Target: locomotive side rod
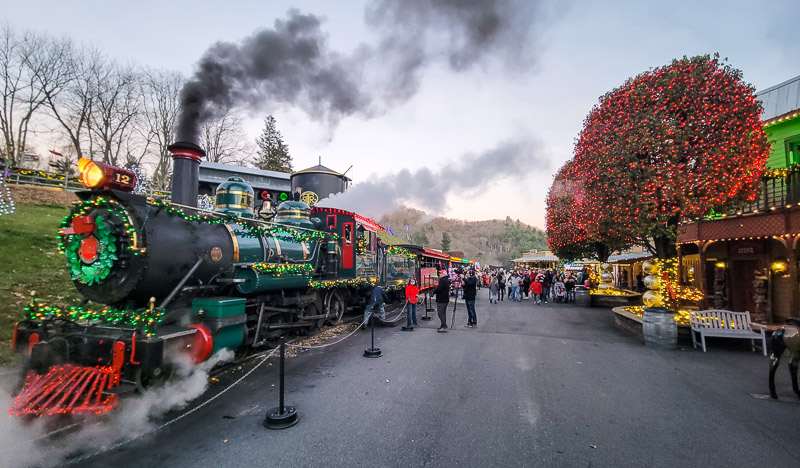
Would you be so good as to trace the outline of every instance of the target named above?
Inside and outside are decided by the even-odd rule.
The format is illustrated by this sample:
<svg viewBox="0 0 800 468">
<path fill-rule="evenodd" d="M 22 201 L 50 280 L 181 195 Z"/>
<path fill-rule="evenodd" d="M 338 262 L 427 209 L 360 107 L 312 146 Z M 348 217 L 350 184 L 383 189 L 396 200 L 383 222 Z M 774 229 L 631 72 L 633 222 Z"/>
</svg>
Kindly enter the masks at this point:
<svg viewBox="0 0 800 468">
<path fill-rule="evenodd" d="M 200 257 L 197 261 L 187 273 L 159 306 L 161 309 L 165 308 L 170 303 L 185 284 L 194 273 L 204 261 L 204 257 Z"/>
</svg>

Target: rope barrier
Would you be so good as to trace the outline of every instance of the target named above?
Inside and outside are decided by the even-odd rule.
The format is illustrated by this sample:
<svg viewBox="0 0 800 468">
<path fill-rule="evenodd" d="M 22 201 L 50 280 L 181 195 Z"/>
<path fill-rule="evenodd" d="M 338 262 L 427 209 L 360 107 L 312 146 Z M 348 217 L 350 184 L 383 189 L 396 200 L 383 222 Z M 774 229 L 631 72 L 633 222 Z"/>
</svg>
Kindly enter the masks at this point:
<svg viewBox="0 0 800 468">
<path fill-rule="evenodd" d="M 337 341 L 320 345 L 312 346 L 300 345 L 287 343 L 285 346 L 289 347 L 305 349 L 312 349 L 323 348 L 331 346 L 339 343 L 347 339 L 354 334 L 359 330 L 362 324 L 367 323 L 367 319 L 357 326 L 354 330 L 344 337 Z"/>
<path fill-rule="evenodd" d="M 209 399 L 189 411 L 178 416 L 158 426 L 154 429 L 142 433 L 130 439 L 124 440 L 107 448 L 102 449 L 92 453 L 85 455 L 73 460 L 67 461 L 68 465 L 73 465 L 110 451 L 115 450 L 142 438 L 148 435 L 153 434 L 170 425 L 184 418 L 211 403 L 237 385 L 256 370 L 274 354 L 278 349 L 276 348 L 268 352 L 260 362 L 233 383 Z"/>
<path fill-rule="evenodd" d="M 259 357 L 264 356 L 253 368 L 227 387 L 206 401 L 186 412 L 162 424 L 151 430 L 138 435 L 136 437 L 119 442 L 111 447 L 99 450 L 90 454 L 85 455 L 73 460 L 67 461 L 68 465 L 73 465 L 110 451 L 115 450 L 142 438 L 148 435 L 153 434 L 170 425 L 190 415 L 214 401 L 240 383 L 260 367 L 280 349 L 276 348 L 269 351 L 265 351 L 252 356 L 247 360 L 256 359 Z M 360 324 L 355 329 L 343 338 L 335 342 L 316 346 L 306 346 L 287 343 L 286 346 L 307 349 L 322 348 L 334 345 L 343 341 L 351 336 L 360 328 Z M 84 422 L 80 422 L 57 430 L 33 440 L 37 441 L 81 424 Z"/>
<path fill-rule="evenodd" d="M 255 359 L 263 356 L 260 362 L 234 382 L 224 389 L 199 405 L 184 413 L 164 423 L 149 431 L 144 432 L 130 439 L 121 441 L 111 446 L 80 457 L 67 462 L 68 465 L 74 465 L 110 451 L 118 449 L 142 438 L 148 435 L 154 434 L 164 428 L 169 426 L 194 413 L 219 398 L 240 383 L 259 368 L 280 349 L 276 348 L 269 351 L 262 352 L 249 357 L 248 360 Z M 342 342 L 349 338 L 359 330 L 362 325 L 367 323 L 369 319 L 375 312 L 371 310 L 368 317 L 362 322 L 351 332 L 342 338 L 334 342 L 313 346 L 309 346 L 287 343 L 286 346 L 304 349 L 313 349 L 329 347 Z M 58 429 L 32 440 L 35 442 L 46 438 L 74 427 L 84 424 L 83 421 Z M 399 313 L 391 322 L 399 320 L 405 312 L 407 304 L 404 304 Z"/>
<path fill-rule="evenodd" d="M 402 317 L 402 316 L 405 312 L 407 304 L 408 303 L 404 303 L 403 307 L 395 318 L 390 320 L 384 320 L 384 322 L 388 322 L 393 323 L 399 321 Z"/>
</svg>

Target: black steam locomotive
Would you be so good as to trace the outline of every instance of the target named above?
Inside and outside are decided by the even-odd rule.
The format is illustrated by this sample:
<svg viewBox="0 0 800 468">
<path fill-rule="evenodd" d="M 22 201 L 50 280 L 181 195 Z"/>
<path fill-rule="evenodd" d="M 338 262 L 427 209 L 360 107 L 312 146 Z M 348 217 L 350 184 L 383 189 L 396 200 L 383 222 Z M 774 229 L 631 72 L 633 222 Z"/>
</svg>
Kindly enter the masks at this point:
<svg viewBox="0 0 800 468">
<path fill-rule="evenodd" d="M 79 193 L 80 201 L 63 221 L 58 237 L 75 285 L 86 300 L 79 306 L 58 309 L 37 301 L 28 308 L 28 318 L 15 325 L 13 348 L 29 356 L 29 371 L 23 388 L 10 412 L 14 415 L 49 415 L 63 413 L 101 413 L 113 407 L 120 394 L 160 383 L 170 375 L 170 356 L 179 351 L 199 364 L 221 349 L 233 350 L 239 358 L 251 349 L 272 346 L 279 336 L 293 330 L 306 330 L 340 322 L 347 310 L 362 309 L 373 285 L 381 284 L 391 292 L 401 289 L 412 276 L 424 287 L 432 285 L 436 270 L 450 265 L 450 256 L 411 245 L 385 247 L 378 239 L 379 224 L 349 211 L 314 207 L 291 199 L 280 204 L 273 219 L 264 220 L 254 212 L 253 188 L 234 176 L 217 188 L 214 212 L 196 209 L 198 169 L 203 150 L 189 142 L 172 144 L 175 170 L 171 202 L 155 200 L 131 193 L 135 180 L 133 173 L 83 159 L 80 165 L 83 181 L 91 190 Z"/>
</svg>

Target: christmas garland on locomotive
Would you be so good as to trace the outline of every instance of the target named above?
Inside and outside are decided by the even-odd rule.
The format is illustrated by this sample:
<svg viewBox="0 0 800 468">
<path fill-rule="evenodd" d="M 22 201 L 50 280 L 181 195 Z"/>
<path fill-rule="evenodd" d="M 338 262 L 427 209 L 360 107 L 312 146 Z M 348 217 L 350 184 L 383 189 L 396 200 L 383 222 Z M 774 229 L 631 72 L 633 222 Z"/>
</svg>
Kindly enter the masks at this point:
<svg viewBox="0 0 800 468">
<path fill-rule="evenodd" d="M 22 391 L 9 411 L 13 415 L 50 415 L 64 413 L 102 413 L 113 407 L 121 394 L 160 383 L 170 375 L 169 353 L 181 352 L 198 364 L 224 348 L 242 355 L 251 349 L 271 345 L 284 333 L 339 323 L 347 309 L 362 309 L 373 285 L 380 283 L 390 291 L 402 288 L 411 276 L 419 278 L 418 253 L 411 248 L 381 246 L 376 233 L 383 228 L 368 219 L 344 210 L 311 207 L 302 201 L 288 200 L 279 205 L 273 221 L 260 220 L 254 213 L 253 188 L 236 176 L 217 187 L 215 212 L 196 209 L 198 169 L 204 151 L 194 144 L 182 142 L 169 146 L 175 162 L 171 202 L 155 200 L 131 193 L 136 177 L 128 171 L 82 159 L 79 167 L 84 183 L 93 190 L 78 193 L 80 200 L 62 222 L 58 241 L 76 287 L 87 300 L 80 306 L 56 308 L 36 300 L 27 308 L 28 318 L 15 325 L 13 348 L 28 356 L 28 372 Z"/>
</svg>

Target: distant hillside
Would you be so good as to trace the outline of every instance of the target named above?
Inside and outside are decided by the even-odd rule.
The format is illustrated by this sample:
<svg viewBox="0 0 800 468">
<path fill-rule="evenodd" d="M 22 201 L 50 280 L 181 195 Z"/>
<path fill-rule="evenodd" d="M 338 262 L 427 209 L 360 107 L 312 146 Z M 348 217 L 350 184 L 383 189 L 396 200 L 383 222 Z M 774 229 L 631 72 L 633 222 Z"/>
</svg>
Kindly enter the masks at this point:
<svg viewBox="0 0 800 468">
<path fill-rule="evenodd" d="M 547 250 L 546 235 L 544 231 L 508 217 L 504 220 L 476 221 L 468 221 L 431 216 L 421 211 L 409 208 L 404 208 L 381 218 L 379 222 L 382 226 L 390 227 L 397 238 L 406 239 L 406 223 L 413 243 L 436 249 L 441 249 L 442 232 L 446 232 L 451 238 L 450 250 L 464 251 L 466 258 L 478 260 L 483 264 L 500 265 L 509 265 L 511 259 L 516 258 L 531 249 Z"/>
</svg>

